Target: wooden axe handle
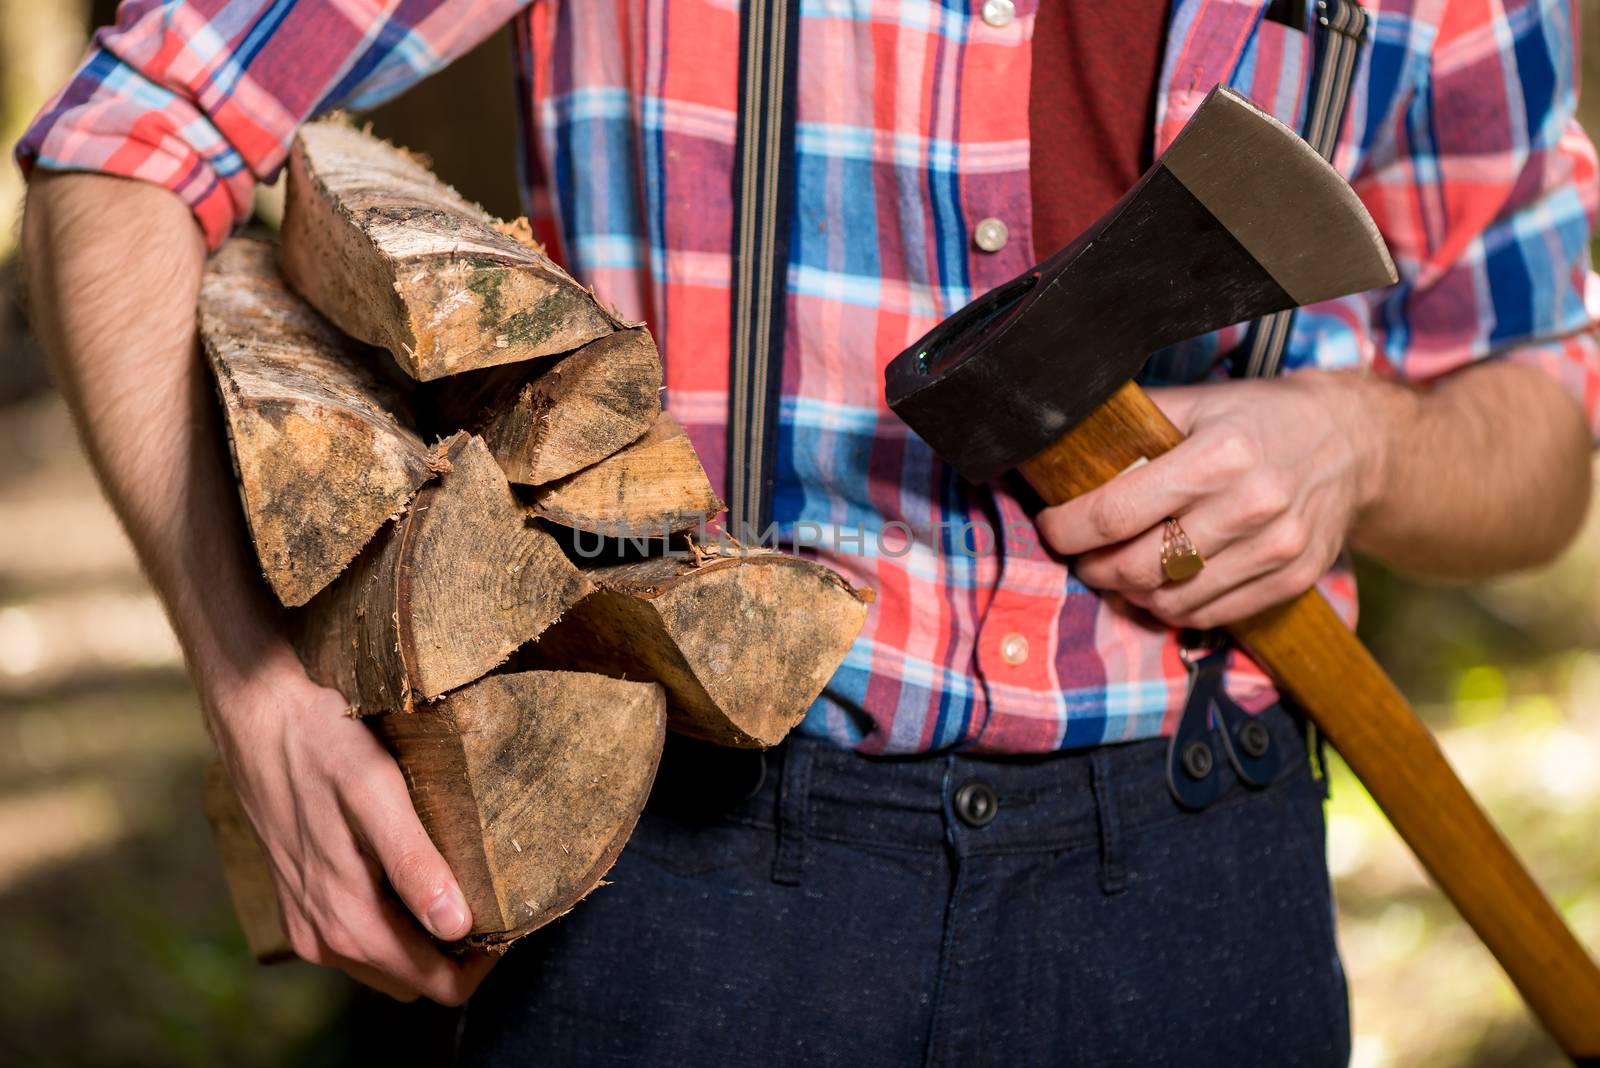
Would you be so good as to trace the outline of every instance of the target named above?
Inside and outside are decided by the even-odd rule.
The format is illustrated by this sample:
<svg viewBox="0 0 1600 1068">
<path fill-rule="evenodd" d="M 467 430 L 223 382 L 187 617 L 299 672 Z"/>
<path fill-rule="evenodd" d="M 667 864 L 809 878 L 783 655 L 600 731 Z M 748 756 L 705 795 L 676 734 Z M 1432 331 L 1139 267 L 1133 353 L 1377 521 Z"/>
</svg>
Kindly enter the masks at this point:
<svg viewBox="0 0 1600 1068">
<path fill-rule="evenodd" d="M 1531 1008 L 1567 1054 L 1580 1061 L 1600 1057 L 1600 971 L 1452 769 L 1434 738 L 1368 651 L 1314 588 L 1289 602 L 1229 627 L 1230 632 L 1335 746 L 1403 838 L 1506 971 Z M 1059 503 L 1104 484 L 1142 458 L 1153 458 L 1182 442 L 1183 436 L 1137 385 L 1129 382 L 1075 428 L 1019 468 L 1048 503 Z"/>
</svg>

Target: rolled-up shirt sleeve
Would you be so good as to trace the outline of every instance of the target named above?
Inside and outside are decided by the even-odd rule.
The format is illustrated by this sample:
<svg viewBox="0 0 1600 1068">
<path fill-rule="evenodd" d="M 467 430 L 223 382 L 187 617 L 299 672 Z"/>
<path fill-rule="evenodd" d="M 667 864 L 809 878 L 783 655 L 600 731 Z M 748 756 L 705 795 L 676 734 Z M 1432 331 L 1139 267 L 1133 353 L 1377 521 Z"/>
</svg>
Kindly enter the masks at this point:
<svg viewBox="0 0 1600 1068">
<path fill-rule="evenodd" d="M 189 204 L 213 249 L 249 216 L 255 184 L 272 179 L 283 165 L 295 129 L 309 118 L 338 107 L 371 107 L 437 70 L 482 41 L 513 16 L 529 0 L 434 0 L 430 2 L 293 2 L 277 0 L 123 0 L 115 25 L 99 31 L 71 80 L 43 108 L 15 147 L 16 159 L 26 174 L 36 168 L 99 172 L 148 181 L 173 190 Z"/>
<path fill-rule="evenodd" d="M 1373 327 L 1378 369 L 1399 378 L 1425 383 L 1483 359 L 1503 359 L 1539 368 L 1560 383 L 1582 407 L 1592 432 L 1600 441 L 1600 344 L 1594 326 L 1600 289 L 1591 270 L 1589 242 L 1598 200 L 1595 148 L 1576 123 L 1576 29 L 1571 5 L 1560 0 L 1526 0 L 1504 5 L 1485 0 L 1450 0 L 1422 82 L 1393 117 L 1368 177 L 1359 187 L 1394 254 L 1401 281 L 1375 303 Z"/>
</svg>

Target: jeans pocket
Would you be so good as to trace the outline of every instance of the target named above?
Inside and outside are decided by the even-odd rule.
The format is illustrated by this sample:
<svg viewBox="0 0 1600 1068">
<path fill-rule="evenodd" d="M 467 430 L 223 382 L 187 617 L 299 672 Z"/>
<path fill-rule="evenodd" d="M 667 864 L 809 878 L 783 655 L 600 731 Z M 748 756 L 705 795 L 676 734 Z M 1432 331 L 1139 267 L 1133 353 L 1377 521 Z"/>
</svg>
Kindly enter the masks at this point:
<svg viewBox="0 0 1600 1068">
<path fill-rule="evenodd" d="M 1270 789 L 1288 850 L 1287 865 L 1292 884 L 1289 894 L 1297 911 L 1296 926 L 1302 936 L 1308 956 L 1310 988 L 1305 994 L 1322 1004 L 1320 1017 L 1326 1028 L 1326 1049 L 1336 1057 L 1348 1055 L 1350 1038 L 1348 991 L 1337 942 L 1335 902 L 1326 857 L 1326 829 L 1320 784 L 1307 772 L 1301 772 Z"/>
<path fill-rule="evenodd" d="M 625 849 L 672 874 L 685 877 L 699 876 L 742 865 L 755 865 L 765 860 L 770 866 L 771 831 L 725 820 L 691 821 L 659 813 L 647 808 L 641 817 Z"/>
<path fill-rule="evenodd" d="M 1330 939 L 1333 935 L 1332 917 L 1333 897 L 1326 856 L 1326 829 L 1323 799 L 1319 785 L 1307 771 L 1297 771 L 1294 775 L 1270 788 L 1269 792 L 1285 830 L 1285 840 L 1290 846 L 1304 894 L 1324 908 L 1315 910 L 1327 916 L 1326 933 Z"/>
</svg>

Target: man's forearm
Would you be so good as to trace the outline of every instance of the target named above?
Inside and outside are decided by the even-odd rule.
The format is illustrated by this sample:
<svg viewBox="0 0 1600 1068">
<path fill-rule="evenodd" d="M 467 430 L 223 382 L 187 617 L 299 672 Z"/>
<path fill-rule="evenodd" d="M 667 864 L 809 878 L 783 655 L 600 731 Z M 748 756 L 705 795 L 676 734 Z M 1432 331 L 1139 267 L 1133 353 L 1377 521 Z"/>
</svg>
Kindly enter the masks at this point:
<svg viewBox="0 0 1600 1068">
<path fill-rule="evenodd" d="M 1353 547 L 1401 570 L 1426 577 L 1449 579 L 1479 579 L 1548 561 L 1572 539 L 1586 514 L 1591 482 L 1590 437 L 1578 407 L 1559 385 L 1537 370 L 1503 361 L 1471 365 L 1423 392 L 1371 379 L 1349 381 L 1385 438 L 1370 502 L 1360 510 L 1349 539 Z"/>
<path fill-rule="evenodd" d="M 246 536 L 208 377 L 195 344 L 195 309 L 206 250 L 187 206 L 170 192 L 151 185 L 92 175 L 35 176 L 23 225 L 33 314 L 94 465 L 177 629 L 218 747 L 268 856 L 286 932 L 299 956 L 333 966 L 398 997 L 428 996 L 456 1005 L 477 985 L 493 961 L 485 957 L 451 958 L 440 951 L 410 917 L 442 941 L 460 939 L 471 927 L 470 911 L 453 876 L 417 818 L 398 767 L 367 727 L 344 715 L 345 698 L 311 682 L 282 633 L 280 609 L 262 581 Z M 391 889 L 411 915 L 395 907 Z"/>
<path fill-rule="evenodd" d="M 278 616 L 249 556 L 207 373 L 195 348 L 195 304 L 205 256 L 204 243 L 186 205 L 174 193 L 146 183 L 88 174 L 40 174 L 32 181 L 24 221 L 23 241 L 33 319 L 96 469 L 177 629 L 204 698 L 233 688 L 292 654 L 276 628 Z"/>
</svg>

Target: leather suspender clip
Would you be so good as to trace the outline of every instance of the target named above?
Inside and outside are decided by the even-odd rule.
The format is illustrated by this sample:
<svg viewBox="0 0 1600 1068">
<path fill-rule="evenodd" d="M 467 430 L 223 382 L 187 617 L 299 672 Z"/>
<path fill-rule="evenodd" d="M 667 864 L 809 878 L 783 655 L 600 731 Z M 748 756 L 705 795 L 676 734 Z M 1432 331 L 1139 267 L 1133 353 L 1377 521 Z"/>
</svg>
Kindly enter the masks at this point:
<svg viewBox="0 0 1600 1068">
<path fill-rule="evenodd" d="M 1177 728 L 1169 743 L 1167 776 L 1170 791 L 1181 806 L 1194 810 L 1207 808 L 1225 788 L 1220 767 L 1231 764 L 1238 781 L 1255 790 L 1273 783 L 1281 766 L 1281 755 L 1265 725 L 1233 702 L 1221 686 L 1230 650 L 1220 647 L 1188 660 L 1191 687 Z"/>
</svg>

